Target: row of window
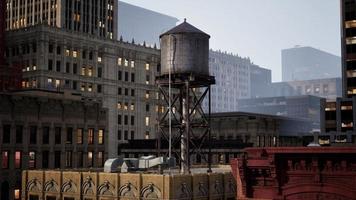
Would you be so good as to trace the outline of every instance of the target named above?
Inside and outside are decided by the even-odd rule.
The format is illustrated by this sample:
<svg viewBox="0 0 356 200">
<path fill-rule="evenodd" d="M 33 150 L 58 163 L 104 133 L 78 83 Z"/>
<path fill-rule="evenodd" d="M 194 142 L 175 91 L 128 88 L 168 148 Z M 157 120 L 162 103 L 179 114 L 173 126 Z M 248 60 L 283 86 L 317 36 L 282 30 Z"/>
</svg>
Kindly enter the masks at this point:
<svg viewBox="0 0 356 200">
<path fill-rule="evenodd" d="M 93 161 L 96 160 L 96 167 L 102 167 L 104 163 L 104 152 L 102 151 L 97 152 L 96 159 L 94 159 L 94 154 L 93 150 L 88 152 L 76 152 L 76 161 L 77 159 L 76 167 L 91 167 L 95 166 Z M 22 151 L 15 151 L 13 157 L 14 169 L 28 168 L 29 169 L 35 169 L 37 165 L 38 160 L 37 151 L 30 151 L 27 156 L 27 165 L 23 167 L 23 158 L 24 156 Z M 2 151 L 1 156 L 1 165 L 2 169 L 10 169 L 10 151 Z M 50 160 L 50 151 L 42 151 L 42 168 L 49 168 Z M 73 151 L 65 151 L 65 168 L 73 167 Z M 61 168 L 64 166 L 61 166 L 62 152 L 60 151 L 55 151 L 53 160 L 54 164 L 54 168 Z M 85 156 L 86 158 L 86 166 L 84 164 Z"/>
<path fill-rule="evenodd" d="M 118 140 L 130 140 L 128 139 L 134 140 L 135 138 L 135 133 L 134 131 L 130 131 L 130 139 L 129 136 L 129 132 L 128 130 L 124 130 L 123 134 L 122 136 L 122 131 L 120 128 L 118 131 Z M 151 132 L 147 131 L 145 133 L 145 139 L 150 139 L 150 133 Z"/>
<path fill-rule="evenodd" d="M 65 144 L 72 144 L 74 139 L 77 144 L 83 144 L 84 132 L 84 128 L 79 128 L 75 130 L 71 127 L 67 127 L 64 135 L 61 127 L 55 127 L 54 130 L 54 144 L 62 144 L 62 138 Z M 95 130 L 92 128 L 88 128 L 86 136 L 87 140 L 86 139 L 87 144 L 94 144 L 94 137 L 97 141 L 97 144 L 102 145 L 104 144 L 104 129 L 98 129 L 95 136 Z M 11 125 L 3 125 L 2 142 L 3 144 L 7 144 L 11 143 Z M 15 144 L 22 144 L 24 137 L 23 125 L 17 125 L 15 129 Z M 46 127 L 42 127 L 42 144 L 50 144 L 50 139 L 53 135 L 51 134 L 50 127 L 44 126 Z M 38 130 L 36 126 L 29 126 L 29 144 L 37 144 L 37 132 Z M 76 132 L 76 135 L 73 134 Z"/>
</svg>

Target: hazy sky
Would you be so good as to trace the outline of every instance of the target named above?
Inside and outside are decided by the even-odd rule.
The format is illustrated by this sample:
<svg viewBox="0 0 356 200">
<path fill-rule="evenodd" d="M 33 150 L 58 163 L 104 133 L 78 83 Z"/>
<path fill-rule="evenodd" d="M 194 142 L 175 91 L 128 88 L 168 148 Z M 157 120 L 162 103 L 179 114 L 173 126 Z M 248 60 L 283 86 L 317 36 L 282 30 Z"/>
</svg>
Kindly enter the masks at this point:
<svg viewBox="0 0 356 200">
<path fill-rule="evenodd" d="M 281 49 L 293 47 L 296 45 L 307 46 L 311 46 L 326 51 L 336 55 L 340 55 L 340 41 L 339 0 L 122 0 L 125 2 L 149 9 L 175 17 L 182 21 L 186 17 L 188 22 L 211 35 L 210 43 L 211 49 L 226 51 L 236 53 L 244 57 L 250 57 L 253 62 L 261 66 L 272 70 L 272 77 L 273 81 L 281 81 Z"/>
</svg>

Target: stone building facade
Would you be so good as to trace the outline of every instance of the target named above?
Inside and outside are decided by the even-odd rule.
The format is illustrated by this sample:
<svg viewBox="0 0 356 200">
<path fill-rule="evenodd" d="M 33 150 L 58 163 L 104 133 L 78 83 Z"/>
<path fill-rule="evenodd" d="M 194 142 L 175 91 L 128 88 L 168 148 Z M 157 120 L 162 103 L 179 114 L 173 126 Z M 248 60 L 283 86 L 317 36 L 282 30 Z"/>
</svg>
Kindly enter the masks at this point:
<svg viewBox="0 0 356 200">
<path fill-rule="evenodd" d="M 21 174 L 22 170 L 33 169 L 42 169 L 96 167 L 102 167 L 104 162 L 108 157 L 108 148 L 109 138 L 107 124 L 107 110 L 102 108 L 101 103 L 90 101 L 83 101 L 80 96 L 75 96 L 58 92 L 28 91 L 24 92 L 11 94 L 0 94 L 0 148 L 1 154 L 0 161 L 1 165 L 0 176 L 0 197 L 2 200 L 15 199 L 20 199 L 21 181 Z"/>
<path fill-rule="evenodd" d="M 6 0 L 6 30 L 14 30 L 29 27 L 40 24 L 46 24 L 53 27 L 63 28 L 75 32 L 80 32 L 103 38 L 113 39 L 117 39 L 117 10 L 118 2 L 113 0 L 78 0 L 74 1 L 70 0 L 37 0 L 33 1 L 25 0 Z"/>
<path fill-rule="evenodd" d="M 117 145 L 130 139 L 146 139 L 155 137 L 157 113 L 166 109 L 158 105 L 160 100 L 158 89 L 154 85 L 155 77 L 160 71 L 159 65 L 160 53 L 158 49 L 118 41 L 106 40 L 83 33 L 74 33 L 64 29 L 51 27 L 46 25 L 38 25 L 31 27 L 7 32 L 7 59 L 10 66 L 15 62 L 22 61 L 23 65 L 23 88 L 33 88 L 57 91 L 67 91 L 80 94 L 84 98 L 100 102 L 108 109 L 108 132 L 110 140 L 108 144 L 109 157 L 117 157 Z"/>
<path fill-rule="evenodd" d="M 84 200 L 115 200 L 122 199 L 143 200 L 194 199 L 211 199 L 234 200 L 236 196 L 236 191 L 237 187 L 234 178 L 230 172 L 223 172 L 181 175 L 179 174 L 164 174 L 142 173 L 107 173 L 95 171 L 41 171 L 25 170 L 23 174 L 22 184 L 23 190 L 22 200 Z"/>
</svg>

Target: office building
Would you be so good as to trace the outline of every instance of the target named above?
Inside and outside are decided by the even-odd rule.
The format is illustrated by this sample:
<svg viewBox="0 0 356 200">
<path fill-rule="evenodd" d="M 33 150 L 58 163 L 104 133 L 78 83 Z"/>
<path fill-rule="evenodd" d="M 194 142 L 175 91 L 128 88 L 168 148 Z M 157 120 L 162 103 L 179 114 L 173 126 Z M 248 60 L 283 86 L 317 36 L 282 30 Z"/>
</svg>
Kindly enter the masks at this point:
<svg viewBox="0 0 356 200">
<path fill-rule="evenodd" d="M 270 84 L 268 89 L 266 89 L 266 97 L 285 96 L 292 96 L 309 95 L 316 96 L 332 100 L 342 95 L 342 78 L 326 78 L 324 79 L 319 79 L 299 81 L 277 82 Z"/>
<path fill-rule="evenodd" d="M 0 200 L 20 199 L 21 189 L 21 180 L 22 170 L 33 169 L 81 168 L 102 167 L 104 162 L 108 157 L 108 149 L 109 137 L 107 125 L 108 117 L 107 109 L 103 109 L 101 103 L 81 99 L 81 96 L 60 92 L 51 92 L 36 90 L 29 90 L 8 94 L 0 94 L 0 150 L 1 154 L 0 161 Z"/>
<path fill-rule="evenodd" d="M 320 105 L 321 98 L 313 96 L 307 95 L 305 96 L 293 96 L 289 97 L 284 96 L 276 97 L 256 98 L 252 99 L 242 99 L 238 101 L 238 110 L 241 112 L 247 112 L 265 114 L 270 115 L 283 116 L 293 118 L 309 120 L 314 123 L 314 128 L 320 129 L 319 125 L 320 121 Z"/>
<path fill-rule="evenodd" d="M 323 101 L 321 108 L 321 132 L 319 138 L 319 143 L 325 145 L 354 145 L 356 142 L 356 131 L 355 127 L 356 111 L 355 107 L 356 103 L 355 95 L 356 93 L 356 87 L 354 73 L 356 69 L 355 65 L 356 57 L 355 45 L 353 36 L 356 36 L 355 30 L 356 26 L 355 22 L 356 18 L 355 9 L 356 11 L 356 2 L 352 0 L 341 0 L 341 33 L 342 55 L 342 69 L 343 91 L 343 97 L 339 97 L 334 101 Z"/>
<path fill-rule="evenodd" d="M 215 76 L 216 84 L 211 86 L 211 108 L 212 112 L 228 112 L 237 110 L 237 100 L 243 98 L 249 98 L 250 94 L 250 66 L 252 65 L 251 61 L 247 58 L 242 58 L 237 55 L 230 54 L 225 52 L 211 50 L 209 53 L 209 71 L 212 76 Z M 203 103 L 203 107 L 206 111 L 208 107 L 208 102 L 206 98 Z"/>
<path fill-rule="evenodd" d="M 250 67 L 250 96 L 251 98 L 255 98 L 264 97 L 269 94 L 271 85 L 271 70 L 269 69 L 263 68 L 259 66 L 252 64 Z"/>
<path fill-rule="evenodd" d="M 287 49 L 282 50 L 282 82 L 296 81 L 318 79 L 333 78 L 337 77 L 341 77 L 341 64 L 340 57 L 331 54 L 327 52 L 310 47 L 298 47 Z"/>
<path fill-rule="evenodd" d="M 7 15 L 6 24 L 6 30 L 14 30 L 33 26 L 39 24 L 46 24 L 53 27 L 62 28 L 70 31 L 89 34 L 104 38 L 115 39 L 117 38 L 117 9 L 118 3 L 113 0 L 75 0 L 77 1 L 69 0 L 31 0 L 33 1 L 25 0 L 6 0 Z"/>
<path fill-rule="evenodd" d="M 159 36 L 163 33 L 174 27 L 179 20 L 176 18 L 159 13 L 120 1 L 119 0 L 118 13 L 118 33 L 119 37 L 126 41 L 132 41 L 132 38 L 137 44 L 142 44 L 144 43 L 148 46 L 152 46 L 152 48 L 155 44 L 158 48 L 160 44 Z"/>
</svg>

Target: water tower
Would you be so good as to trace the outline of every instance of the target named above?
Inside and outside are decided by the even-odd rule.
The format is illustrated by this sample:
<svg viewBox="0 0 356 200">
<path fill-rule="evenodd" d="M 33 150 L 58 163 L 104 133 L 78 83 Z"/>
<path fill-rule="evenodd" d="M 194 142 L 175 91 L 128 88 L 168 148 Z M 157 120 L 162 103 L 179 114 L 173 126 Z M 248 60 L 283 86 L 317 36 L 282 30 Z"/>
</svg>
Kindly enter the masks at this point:
<svg viewBox="0 0 356 200">
<path fill-rule="evenodd" d="M 204 161 L 208 164 L 208 171 L 211 171 L 210 140 L 210 98 L 210 86 L 215 83 L 215 78 L 209 75 L 209 40 L 210 36 L 185 21 L 183 23 L 164 33 L 160 36 L 161 48 L 161 74 L 156 77 L 156 81 L 163 96 L 168 108 L 159 120 L 159 139 L 168 141 L 169 145 L 167 155 L 177 157 L 182 174 L 190 173 L 191 162 L 191 158 L 194 154 L 197 159 Z M 202 108 L 202 102 L 207 95 L 208 97 L 208 114 Z M 159 141 L 158 144 L 164 144 Z"/>
</svg>

